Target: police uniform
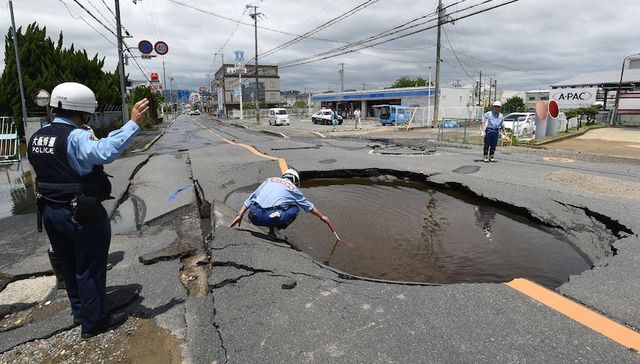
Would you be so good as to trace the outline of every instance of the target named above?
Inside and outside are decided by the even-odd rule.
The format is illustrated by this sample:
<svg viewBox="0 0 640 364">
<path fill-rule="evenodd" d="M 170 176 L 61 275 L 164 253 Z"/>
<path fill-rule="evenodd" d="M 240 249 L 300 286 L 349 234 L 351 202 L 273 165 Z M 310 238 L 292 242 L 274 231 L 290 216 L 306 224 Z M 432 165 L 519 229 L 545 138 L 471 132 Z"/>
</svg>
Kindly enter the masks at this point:
<svg viewBox="0 0 640 364">
<path fill-rule="evenodd" d="M 40 215 L 52 246 L 62 264 L 63 275 L 75 322 L 82 322 L 82 335 L 91 335 L 99 331 L 107 324 L 109 317 L 106 306 L 106 267 L 111 235 L 110 221 L 106 211 L 100 202 L 111 198 L 111 185 L 102 165 L 114 161 L 125 149 L 139 130 L 138 124 L 130 121 L 104 139 L 97 140 L 90 131 L 80 127 L 73 120 L 57 117 L 53 122 L 34 133 L 28 144 L 28 158 L 36 174 L 36 185 Z"/>
<path fill-rule="evenodd" d="M 313 203 L 306 199 L 300 190 L 292 182 L 285 178 L 275 177 L 266 179 L 245 201 L 243 205 L 249 209 L 248 219 L 255 225 L 260 226 L 265 226 L 270 228 L 283 229 L 289 226 L 299 214 L 301 208 L 310 213 L 314 208 Z"/>
<path fill-rule="evenodd" d="M 488 156 L 492 159 L 496 149 L 499 137 L 499 132 L 503 125 L 503 117 L 502 113 L 498 112 L 489 111 L 484 114 L 483 118 L 483 122 L 487 125 L 485 132 L 483 153 L 486 160 Z"/>
</svg>

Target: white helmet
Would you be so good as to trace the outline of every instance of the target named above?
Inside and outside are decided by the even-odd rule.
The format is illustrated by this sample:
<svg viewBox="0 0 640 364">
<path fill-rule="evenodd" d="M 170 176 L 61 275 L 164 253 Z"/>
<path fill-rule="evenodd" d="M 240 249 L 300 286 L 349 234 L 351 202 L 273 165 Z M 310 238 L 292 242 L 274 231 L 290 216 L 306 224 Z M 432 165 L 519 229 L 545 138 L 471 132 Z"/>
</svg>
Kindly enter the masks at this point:
<svg viewBox="0 0 640 364">
<path fill-rule="evenodd" d="M 492 105 L 494 107 L 501 107 L 502 105 L 503 104 L 499 101 L 495 101 Z"/>
<path fill-rule="evenodd" d="M 284 179 L 288 179 L 298 187 L 300 186 L 300 179 L 299 175 L 297 171 L 293 169 L 288 169 L 283 173 L 282 178 Z"/>
<path fill-rule="evenodd" d="M 92 114 L 94 114 L 97 104 L 96 98 L 94 92 L 86 86 L 75 82 L 66 82 L 58 85 L 52 91 L 50 99 L 50 106 L 57 109 L 76 111 Z"/>
</svg>

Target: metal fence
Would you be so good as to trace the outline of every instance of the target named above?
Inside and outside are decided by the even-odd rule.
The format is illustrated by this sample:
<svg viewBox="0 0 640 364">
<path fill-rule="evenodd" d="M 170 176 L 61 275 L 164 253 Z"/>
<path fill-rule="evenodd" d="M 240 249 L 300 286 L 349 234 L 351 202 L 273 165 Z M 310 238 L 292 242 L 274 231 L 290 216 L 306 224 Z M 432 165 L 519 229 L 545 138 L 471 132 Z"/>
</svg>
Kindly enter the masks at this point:
<svg viewBox="0 0 640 364">
<path fill-rule="evenodd" d="M 16 125 L 11 117 L 0 117 L 0 164 L 19 162 L 21 158 L 20 153 L 20 142 Z"/>
</svg>

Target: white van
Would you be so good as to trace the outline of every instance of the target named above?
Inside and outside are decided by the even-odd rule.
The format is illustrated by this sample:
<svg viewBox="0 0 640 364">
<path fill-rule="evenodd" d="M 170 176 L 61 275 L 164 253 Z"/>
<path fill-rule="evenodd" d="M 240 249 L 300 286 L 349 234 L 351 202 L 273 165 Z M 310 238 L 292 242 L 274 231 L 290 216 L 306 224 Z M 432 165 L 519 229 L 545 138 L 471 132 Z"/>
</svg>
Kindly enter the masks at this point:
<svg viewBox="0 0 640 364">
<path fill-rule="evenodd" d="M 271 108 L 268 113 L 269 117 L 269 125 L 290 125 L 289 120 L 289 116 L 287 110 L 283 108 Z"/>
</svg>

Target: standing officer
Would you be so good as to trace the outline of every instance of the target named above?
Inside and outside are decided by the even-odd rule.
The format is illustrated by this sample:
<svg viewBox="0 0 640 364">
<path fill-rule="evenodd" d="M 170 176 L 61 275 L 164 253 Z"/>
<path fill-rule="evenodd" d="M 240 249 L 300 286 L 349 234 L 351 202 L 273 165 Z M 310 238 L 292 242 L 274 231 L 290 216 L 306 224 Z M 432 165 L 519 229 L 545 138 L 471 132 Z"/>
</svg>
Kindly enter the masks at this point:
<svg viewBox="0 0 640 364">
<path fill-rule="evenodd" d="M 268 178 L 247 198 L 237 215 L 230 225 L 232 227 L 241 223 L 244 213 L 249 209 L 249 219 L 254 225 L 269 227 L 269 234 L 275 236 L 275 229 L 284 229 L 290 225 L 297 217 L 302 207 L 306 212 L 313 214 L 329 225 L 330 223 L 329 219 L 324 215 L 308 200 L 307 200 L 299 189 L 300 183 L 300 179 L 298 173 L 293 169 L 288 169 L 283 174 L 281 178 L 277 177 Z"/>
<path fill-rule="evenodd" d="M 65 82 L 55 87 L 51 93 L 50 106 L 54 108 L 55 116 L 53 122 L 34 133 L 28 144 L 28 158 L 36 174 L 36 185 L 39 215 L 39 223 L 43 222 L 52 247 L 62 264 L 62 272 L 75 323 L 82 323 L 81 338 L 86 339 L 119 326 L 128 319 L 125 313 L 108 314 L 106 304 L 106 267 L 111 235 L 109 218 L 101 202 L 111 198 L 111 185 L 102 165 L 113 162 L 125 149 L 139 130 L 139 126 L 149 108 L 149 101 L 145 98 L 134 105 L 130 121 L 104 138 L 99 140 L 88 130 L 87 125 L 97 106 L 95 95 L 87 86 L 73 82 Z"/>
<path fill-rule="evenodd" d="M 503 126 L 503 116 L 500 112 L 501 106 L 501 101 L 495 101 L 492 106 L 492 111 L 486 112 L 483 116 L 483 128 L 485 132 L 483 153 L 484 155 L 484 162 L 495 162 L 494 156 L 499 137 L 499 133 Z"/>
</svg>

